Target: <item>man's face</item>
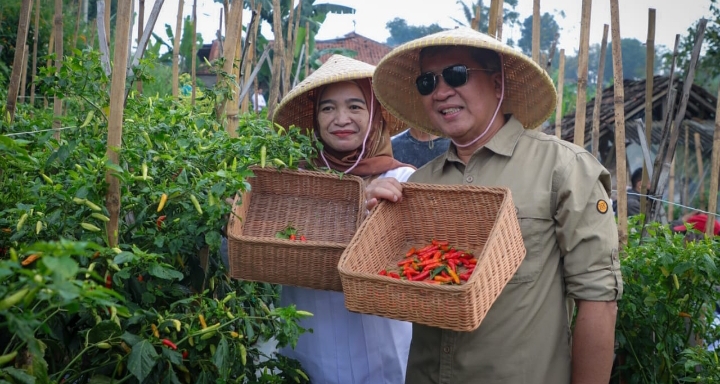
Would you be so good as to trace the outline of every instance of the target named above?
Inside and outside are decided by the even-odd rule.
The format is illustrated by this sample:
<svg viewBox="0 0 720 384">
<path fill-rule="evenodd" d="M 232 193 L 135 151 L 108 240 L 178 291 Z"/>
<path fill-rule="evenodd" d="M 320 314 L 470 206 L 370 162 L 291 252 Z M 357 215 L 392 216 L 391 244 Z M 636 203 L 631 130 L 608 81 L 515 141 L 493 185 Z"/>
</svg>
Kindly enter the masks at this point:
<svg viewBox="0 0 720 384">
<path fill-rule="evenodd" d="M 483 71 L 473 70 L 468 72 L 468 81 L 463 85 L 454 88 L 449 86 L 440 75 L 436 87 L 431 94 L 422 97 L 423 105 L 434 126 L 455 141 L 461 144 L 472 141 L 484 131 L 492 119 L 500 97 L 500 74 Z M 430 55 L 423 58 L 421 62 L 421 73 L 432 72 L 439 75 L 445 67 L 459 64 L 465 65 L 468 69 L 485 68 L 481 63 L 477 63 L 472 57 L 468 48 L 462 47 L 453 47 L 439 54 Z"/>
<path fill-rule="evenodd" d="M 361 146 L 368 130 L 369 112 L 363 95 L 359 87 L 354 82 L 342 82 L 330 85 L 325 89 L 320 98 L 317 118 L 320 134 L 324 143 L 339 152 L 346 152 L 354 150 Z"/>
</svg>

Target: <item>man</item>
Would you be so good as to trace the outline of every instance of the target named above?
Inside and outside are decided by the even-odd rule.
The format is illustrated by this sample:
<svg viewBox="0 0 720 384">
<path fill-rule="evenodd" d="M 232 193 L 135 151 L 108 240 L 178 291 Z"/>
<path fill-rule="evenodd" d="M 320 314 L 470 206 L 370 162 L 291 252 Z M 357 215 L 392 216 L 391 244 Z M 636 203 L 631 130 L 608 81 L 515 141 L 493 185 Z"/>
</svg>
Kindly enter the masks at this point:
<svg viewBox="0 0 720 384">
<path fill-rule="evenodd" d="M 449 139 L 436 136 L 412 127 L 397 135 L 392 137 L 391 141 L 392 145 L 393 157 L 403 163 L 410 164 L 417 168 L 419 168 L 438 156 L 446 152 L 449 145 Z"/>
<path fill-rule="evenodd" d="M 622 296 L 622 280 L 619 269 L 617 228 L 610 207 L 611 175 L 584 149 L 534 130 L 554 111 L 556 94 L 552 81 L 539 66 L 520 53 L 484 34 L 465 28 L 436 33 L 397 47 L 379 63 L 373 79 L 377 97 L 387 110 L 412 126 L 430 133 L 449 137 L 452 142 L 447 152 L 413 174 L 408 181 L 425 183 L 508 187 L 511 191 L 527 252 L 525 259 L 476 330 L 471 332 L 456 332 L 414 324 L 406 380 L 408 384 L 452 383 L 513 384 L 608 383 L 613 360 L 616 301 Z M 395 180 L 373 180 L 367 188 L 367 209 L 373 209 L 381 199 L 398 202 L 402 199 L 402 184 Z M 571 342 L 571 311 L 566 310 L 566 298 L 578 305 Z"/>
<path fill-rule="evenodd" d="M 261 87 L 257 87 L 255 94 L 251 97 L 251 101 L 253 105 L 253 108 L 256 113 L 259 113 L 262 109 L 266 107 L 266 101 L 263 95 L 263 90 Z"/>
<path fill-rule="evenodd" d="M 628 217 L 640 214 L 640 190 L 642 182 L 642 166 L 633 172 L 631 176 L 631 188 L 627 194 L 627 215 Z M 613 210 L 617 216 L 617 200 L 613 200 Z"/>
</svg>

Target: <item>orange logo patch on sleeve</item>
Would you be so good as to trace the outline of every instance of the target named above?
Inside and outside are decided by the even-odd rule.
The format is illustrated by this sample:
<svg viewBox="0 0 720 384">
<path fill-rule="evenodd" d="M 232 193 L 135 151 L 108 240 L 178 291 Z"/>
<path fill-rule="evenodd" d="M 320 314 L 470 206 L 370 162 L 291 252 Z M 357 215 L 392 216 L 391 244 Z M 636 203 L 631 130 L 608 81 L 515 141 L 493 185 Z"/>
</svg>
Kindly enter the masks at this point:
<svg viewBox="0 0 720 384">
<path fill-rule="evenodd" d="M 608 203 L 604 200 L 598 200 L 596 206 L 599 213 L 603 214 L 607 213 L 607 212 L 609 208 Z"/>
</svg>

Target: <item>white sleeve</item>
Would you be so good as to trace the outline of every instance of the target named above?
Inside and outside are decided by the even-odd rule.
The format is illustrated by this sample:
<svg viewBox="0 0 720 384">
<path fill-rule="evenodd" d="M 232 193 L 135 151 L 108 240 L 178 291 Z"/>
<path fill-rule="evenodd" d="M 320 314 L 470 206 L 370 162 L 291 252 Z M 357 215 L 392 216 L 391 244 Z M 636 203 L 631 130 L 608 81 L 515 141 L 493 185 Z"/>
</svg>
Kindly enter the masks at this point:
<svg viewBox="0 0 720 384">
<path fill-rule="evenodd" d="M 395 169 L 388 171 L 380 175 L 379 178 L 392 177 L 401 182 L 406 182 L 409 178 L 415 171 L 415 169 L 411 167 L 400 167 Z"/>
</svg>

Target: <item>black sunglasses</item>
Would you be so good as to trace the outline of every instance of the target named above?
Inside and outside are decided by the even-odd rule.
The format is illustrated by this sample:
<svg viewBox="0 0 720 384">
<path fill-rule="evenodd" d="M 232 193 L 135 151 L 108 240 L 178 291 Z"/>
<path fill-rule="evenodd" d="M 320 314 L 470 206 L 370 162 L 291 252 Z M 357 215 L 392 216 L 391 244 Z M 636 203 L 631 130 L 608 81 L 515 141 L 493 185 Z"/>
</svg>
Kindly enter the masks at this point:
<svg viewBox="0 0 720 384">
<path fill-rule="evenodd" d="M 445 68 L 442 70 L 440 76 L 432 72 L 427 72 L 422 74 L 416 78 L 416 86 L 420 94 L 424 96 L 431 94 L 437 86 L 439 80 L 438 77 L 442 76 L 445 82 L 451 87 L 455 88 L 464 85 L 468 79 L 468 72 L 474 70 L 491 71 L 487 69 L 477 68 L 468 68 L 465 65 L 457 64 Z"/>
</svg>

